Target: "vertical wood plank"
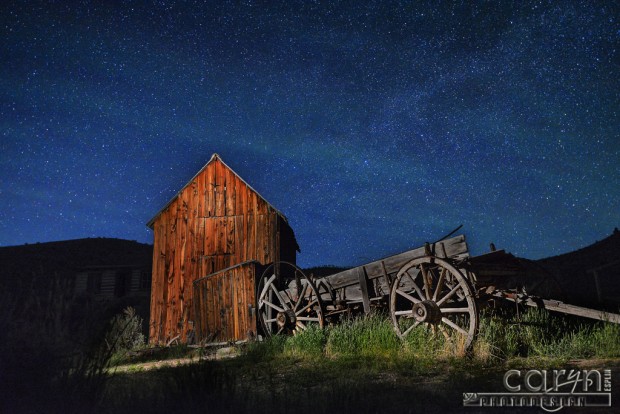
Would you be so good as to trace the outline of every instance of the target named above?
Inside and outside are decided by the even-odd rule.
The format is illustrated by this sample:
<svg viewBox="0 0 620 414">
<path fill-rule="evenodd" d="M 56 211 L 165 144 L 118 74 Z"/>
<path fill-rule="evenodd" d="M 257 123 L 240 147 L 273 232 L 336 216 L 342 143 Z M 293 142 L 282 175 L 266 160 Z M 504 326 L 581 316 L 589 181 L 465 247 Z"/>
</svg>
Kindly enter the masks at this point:
<svg viewBox="0 0 620 414">
<path fill-rule="evenodd" d="M 215 166 L 213 162 L 207 166 L 205 173 L 205 216 L 210 217 L 214 216 L 215 212 L 215 193 L 214 195 L 215 181 L 214 177 L 215 175 Z"/>
<path fill-rule="evenodd" d="M 230 169 L 226 168 L 225 169 L 226 182 L 225 187 L 225 216 L 235 216 L 235 210 L 236 194 L 234 174 Z"/>
<path fill-rule="evenodd" d="M 360 288 L 362 295 L 363 306 L 365 314 L 370 314 L 370 304 L 368 288 L 368 282 L 366 272 L 363 266 L 358 269 L 358 280 Z"/>
<path fill-rule="evenodd" d="M 224 191 L 225 181 L 223 167 L 222 163 L 219 161 L 215 161 L 215 216 L 219 217 L 223 216 L 225 212 L 224 203 Z"/>
<path fill-rule="evenodd" d="M 246 258 L 248 260 L 256 260 L 256 256 L 255 231 L 256 230 L 255 223 L 255 217 L 253 212 L 248 212 L 246 220 L 247 224 L 247 228 L 246 251 L 247 251 Z"/>
<path fill-rule="evenodd" d="M 238 177 L 234 177 L 235 187 L 235 215 L 244 215 L 243 204 L 243 195 L 245 186 L 242 182 Z"/>
<path fill-rule="evenodd" d="M 235 251 L 235 216 L 231 216 L 226 218 L 226 246 L 225 253 L 229 255 L 234 255 Z"/>
<path fill-rule="evenodd" d="M 235 243 L 234 252 L 235 252 L 234 256 L 237 263 L 241 263 L 245 261 L 245 249 L 243 249 L 243 245 L 244 235 L 243 230 L 244 226 L 243 219 L 244 216 L 238 215 L 234 217 L 234 245 Z"/>
</svg>

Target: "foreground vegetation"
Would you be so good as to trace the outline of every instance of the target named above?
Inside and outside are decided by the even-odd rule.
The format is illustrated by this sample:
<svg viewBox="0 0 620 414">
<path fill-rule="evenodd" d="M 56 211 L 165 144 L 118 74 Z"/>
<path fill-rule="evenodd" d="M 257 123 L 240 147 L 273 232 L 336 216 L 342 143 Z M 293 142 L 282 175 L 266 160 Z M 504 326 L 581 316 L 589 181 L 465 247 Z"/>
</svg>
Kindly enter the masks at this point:
<svg viewBox="0 0 620 414">
<path fill-rule="evenodd" d="M 502 391 L 501 379 L 507 368 L 568 368 L 574 366 L 574 359 L 597 359 L 598 368 L 620 368 L 620 326 L 550 315 L 543 311 L 532 309 L 519 316 L 488 312 L 481 318 L 480 333 L 472 351 L 466 355 L 460 347 L 421 326 L 402 341 L 397 337 L 386 314 L 347 320 L 341 324 L 323 329 L 311 328 L 291 337 L 275 337 L 237 347 L 238 358 L 222 361 L 200 360 L 200 353 L 182 347 L 165 350 L 167 358 L 190 354 L 197 362 L 179 367 L 115 372 L 111 364 L 148 360 L 150 352 L 132 353 L 125 347 L 110 347 L 110 330 L 105 338 L 107 355 L 93 354 L 88 368 L 75 367 L 40 384 L 39 401 L 31 400 L 15 407 L 23 411 L 74 412 L 133 413 L 137 411 L 161 413 L 189 411 L 212 412 L 241 412 L 304 413 L 339 412 L 350 413 L 416 411 L 450 412 L 462 409 L 462 392 Z M 117 343 L 125 342 L 134 346 L 139 337 L 117 327 L 123 322 L 134 324 L 135 320 L 126 315 L 116 318 Z M 36 373 L 24 373 L 26 381 Z M 65 390 L 74 390 L 68 397 Z"/>
<path fill-rule="evenodd" d="M 362 413 L 371 412 L 415 412 L 423 409 L 432 412 L 460 411 L 462 407 L 462 393 L 476 391 L 502 391 L 501 378 L 508 367 L 531 368 L 568 368 L 576 365 L 573 359 L 596 358 L 607 367 L 620 365 L 620 334 L 620 326 L 552 316 L 545 312 L 533 309 L 519 317 L 489 313 L 482 318 L 479 339 L 470 355 L 463 355 L 463 350 L 422 327 L 402 341 L 395 335 L 390 321 L 383 315 L 348 320 L 339 325 L 324 329 L 312 328 L 291 337 L 275 337 L 240 347 L 240 356 L 234 360 L 214 362 L 202 362 L 187 366 L 119 375 L 113 378 L 104 397 L 104 411 L 113 412 L 131 411 L 138 408 L 154 412 L 169 412 L 209 408 L 214 412 L 310 412 L 314 413 L 329 412 Z"/>
</svg>

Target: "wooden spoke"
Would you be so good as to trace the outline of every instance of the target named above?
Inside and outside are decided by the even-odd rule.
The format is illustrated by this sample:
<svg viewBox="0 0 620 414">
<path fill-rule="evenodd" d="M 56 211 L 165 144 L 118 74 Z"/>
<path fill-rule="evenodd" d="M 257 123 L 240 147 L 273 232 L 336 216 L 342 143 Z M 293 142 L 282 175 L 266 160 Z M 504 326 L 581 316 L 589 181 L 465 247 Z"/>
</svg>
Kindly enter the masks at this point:
<svg viewBox="0 0 620 414">
<path fill-rule="evenodd" d="M 276 310 L 279 312 L 283 312 L 286 310 L 266 300 L 262 300 L 262 304 L 263 303 Z"/>
<path fill-rule="evenodd" d="M 443 313 L 468 313 L 470 312 L 470 308 L 440 308 L 440 311 Z"/>
<path fill-rule="evenodd" d="M 308 304 L 303 308 L 296 312 L 294 313 L 297 315 L 298 315 L 305 311 L 311 307 L 315 304 L 319 304 L 318 303 L 317 299 L 314 300 Z"/>
<path fill-rule="evenodd" d="M 276 275 L 274 274 L 266 281 L 260 294 L 259 297 L 263 297 L 265 296 L 267 291 L 270 289 L 270 285 L 272 284 L 276 277 Z"/>
<path fill-rule="evenodd" d="M 270 286 L 274 293 L 276 297 L 281 304 L 285 309 L 289 309 L 288 303 L 283 299 L 278 290 L 273 283 Z"/>
<path fill-rule="evenodd" d="M 305 297 L 306 292 L 309 285 L 307 284 L 306 283 L 302 289 L 301 293 L 298 294 L 298 300 L 293 309 L 295 311 L 297 311 L 298 306 L 303 302 L 303 298 Z"/>
<path fill-rule="evenodd" d="M 450 291 L 450 292 L 440 300 L 436 302 L 438 306 L 440 306 L 454 295 L 461 287 L 460 285 L 459 285 L 454 286 Z"/>
<path fill-rule="evenodd" d="M 296 318 L 298 322 L 299 321 L 314 322 L 319 322 L 319 318 L 317 317 L 303 317 L 301 316 Z"/>
<path fill-rule="evenodd" d="M 445 339 L 449 342 L 451 342 L 451 338 L 447 331 L 446 330 L 443 325 L 438 325 L 439 329 L 439 330 L 443 335 Z"/>
<path fill-rule="evenodd" d="M 464 329 L 457 325 L 455 323 L 444 317 L 442 318 L 442 322 L 456 330 L 464 335 L 468 335 L 468 332 Z"/>
<path fill-rule="evenodd" d="M 428 272 L 425 266 L 421 262 L 420 267 L 422 274 L 424 289 L 425 297 L 428 301 L 430 298 L 430 290 L 429 277 Z"/>
<path fill-rule="evenodd" d="M 400 336 L 404 338 L 405 337 L 414 329 L 421 323 L 417 321 L 416 322 L 404 331 Z"/>
<path fill-rule="evenodd" d="M 422 301 L 410 295 L 409 294 L 398 289 L 396 289 L 395 292 L 403 297 L 407 298 L 410 301 L 414 303 L 418 303 Z"/>
<path fill-rule="evenodd" d="M 405 315 L 411 315 L 413 314 L 413 310 L 405 310 L 401 311 L 397 311 L 394 313 L 398 316 Z"/>
<path fill-rule="evenodd" d="M 445 280 L 446 269 L 442 268 L 441 274 L 434 293 L 433 296 L 432 300 L 436 302 L 437 300 L 438 295 L 441 291 L 443 288 L 444 278 Z"/>
<path fill-rule="evenodd" d="M 420 299 L 424 299 L 425 295 L 422 292 L 422 291 L 417 284 L 414 279 L 409 272 L 406 272 L 407 275 L 411 281 L 411 282 L 413 285 L 414 289 L 418 295 Z"/>
</svg>

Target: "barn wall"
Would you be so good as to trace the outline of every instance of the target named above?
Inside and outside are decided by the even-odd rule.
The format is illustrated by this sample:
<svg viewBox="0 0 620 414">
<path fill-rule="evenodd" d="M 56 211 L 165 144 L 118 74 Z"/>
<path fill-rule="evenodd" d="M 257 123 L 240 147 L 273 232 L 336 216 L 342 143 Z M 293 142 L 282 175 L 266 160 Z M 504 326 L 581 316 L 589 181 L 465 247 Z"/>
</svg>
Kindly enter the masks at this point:
<svg viewBox="0 0 620 414">
<path fill-rule="evenodd" d="M 218 158 L 214 158 L 179 194 L 156 218 L 153 223 L 154 236 L 153 271 L 151 296 L 150 343 L 164 343 L 177 336 L 184 343 L 191 328 L 189 321 L 194 321 L 193 294 L 193 282 L 197 279 L 226 268 L 248 261 L 254 260 L 264 265 L 279 259 L 278 228 L 287 224 L 277 222 L 280 218 L 276 211 L 224 164 Z M 295 254 L 293 246 L 293 254 L 287 253 L 288 259 L 294 261 Z"/>
<path fill-rule="evenodd" d="M 256 262 L 246 262 L 197 280 L 194 284 L 195 314 L 195 325 L 197 341 L 214 342 L 242 340 L 256 335 L 255 294 Z"/>
</svg>

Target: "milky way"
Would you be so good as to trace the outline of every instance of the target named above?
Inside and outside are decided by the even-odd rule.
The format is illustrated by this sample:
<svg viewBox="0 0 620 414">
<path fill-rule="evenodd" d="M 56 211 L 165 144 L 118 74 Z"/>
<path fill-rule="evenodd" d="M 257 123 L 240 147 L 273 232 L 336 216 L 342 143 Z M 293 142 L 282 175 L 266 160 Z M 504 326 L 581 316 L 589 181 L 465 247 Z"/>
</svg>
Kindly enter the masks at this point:
<svg viewBox="0 0 620 414">
<path fill-rule="evenodd" d="M 301 245 L 300 265 L 355 265 L 433 241 L 462 223 L 473 254 L 485 253 L 489 242 L 518 255 L 537 258 L 566 252 L 607 236 L 620 222 L 620 58 L 620 10 L 616 2 L 482 2 L 475 5 L 445 2 L 441 7 L 401 2 L 206 2 L 21 2 L 0 4 L 0 179 L 0 246 L 87 237 L 117 237 L 152 243 L 152 233 L 144 224 L 216 153 L 288 218 Z"/>
</svg>

